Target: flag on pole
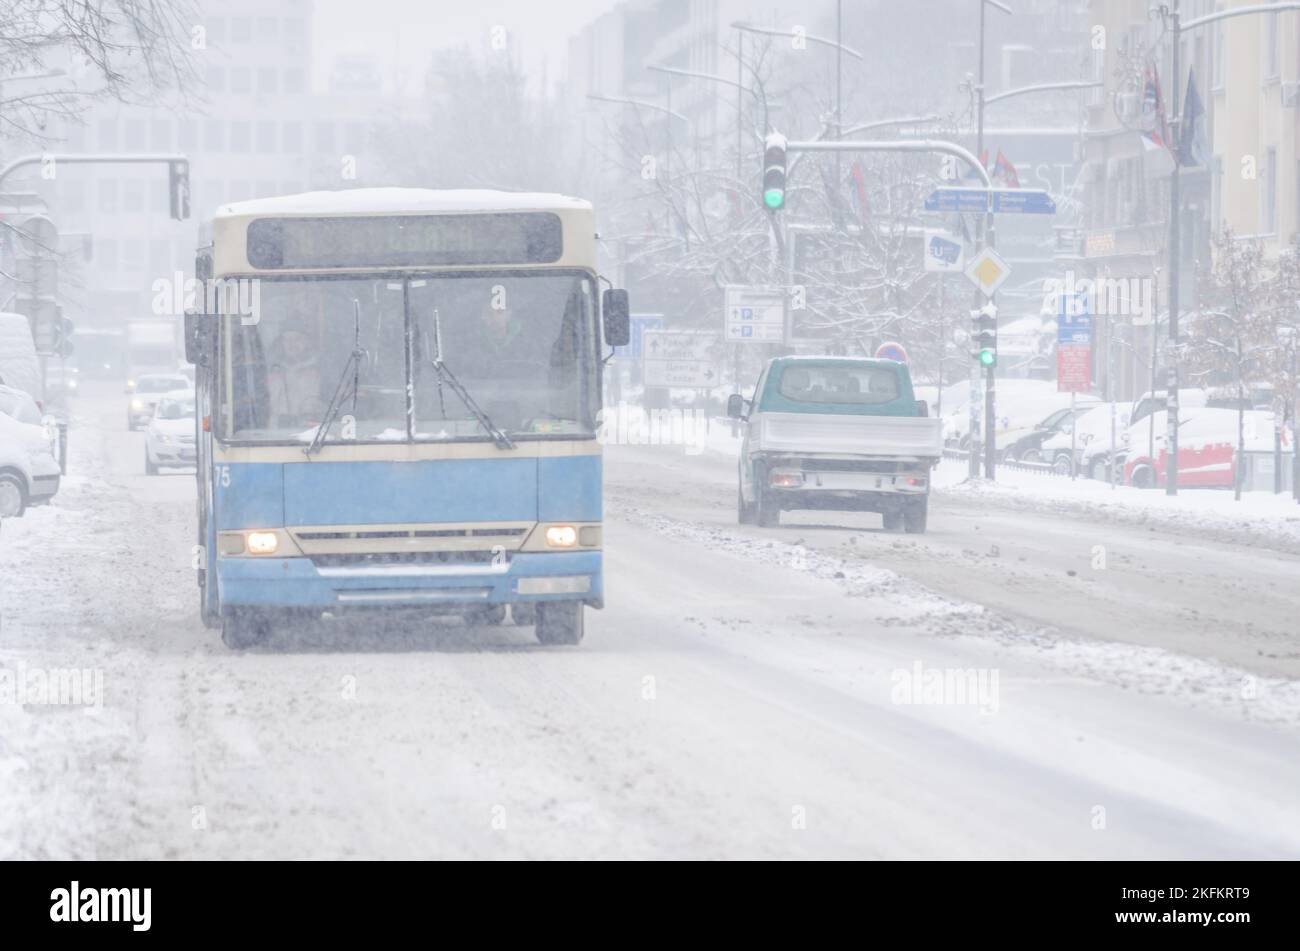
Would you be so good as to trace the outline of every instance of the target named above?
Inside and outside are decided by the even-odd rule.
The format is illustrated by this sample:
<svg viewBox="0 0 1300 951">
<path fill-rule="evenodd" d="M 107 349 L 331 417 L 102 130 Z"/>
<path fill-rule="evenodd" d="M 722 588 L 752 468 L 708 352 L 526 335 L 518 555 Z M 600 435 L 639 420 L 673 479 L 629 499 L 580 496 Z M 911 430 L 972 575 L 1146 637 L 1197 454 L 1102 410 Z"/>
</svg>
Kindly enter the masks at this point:
<svg viewBox="0 0 1300 951">
<path fill-rule="evenodd" d="M 991 172 L 991 178 L 1002 182 L 1004 187 L 1017 189 L 1021 187 L 1015 167 L 1004 155 L 999 147 L 995 164 Z"/>
<path fill-rule="evenodd" d="M 1209 152 L 1205 118 L 1205 110 L 1196 88 L 1193 71 L 1189 71 L 1189 76 L 1179 135 L 1177 158 L 1178 164 L 1186 166 L 1206 166 Z"/>
<path fill-rule="evenodd" d="M 1143 135 L 1154 145 L 1165 148 L 1170 148 L 1168 129 L 1158 74 L 1153 64 L 1146 69 L 1143 93 L 1142 109 Z"/>
</svg>

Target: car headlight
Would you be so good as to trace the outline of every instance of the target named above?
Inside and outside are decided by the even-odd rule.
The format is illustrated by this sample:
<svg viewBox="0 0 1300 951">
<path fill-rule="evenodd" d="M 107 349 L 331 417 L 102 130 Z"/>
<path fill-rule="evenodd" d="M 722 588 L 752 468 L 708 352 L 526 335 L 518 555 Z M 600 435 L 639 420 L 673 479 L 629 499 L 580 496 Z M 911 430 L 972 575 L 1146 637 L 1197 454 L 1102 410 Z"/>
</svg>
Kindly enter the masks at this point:
<svg viewBox="0 0 1300 951">
<path fill-rule="evenodd" d="M 165 444 L 169 444 L 173 441 L 168 435 L 161 433 L 155 433 L 154 436 L 159 443 Z"/>
<path fill-rule="evenodd" d="M 545 538 L 548 547 L 559 548 L 571 548 L 577 545 L 578 537 L 577 527 L 571 525 L 554 525 L 546 527 Z"/>
</svg>

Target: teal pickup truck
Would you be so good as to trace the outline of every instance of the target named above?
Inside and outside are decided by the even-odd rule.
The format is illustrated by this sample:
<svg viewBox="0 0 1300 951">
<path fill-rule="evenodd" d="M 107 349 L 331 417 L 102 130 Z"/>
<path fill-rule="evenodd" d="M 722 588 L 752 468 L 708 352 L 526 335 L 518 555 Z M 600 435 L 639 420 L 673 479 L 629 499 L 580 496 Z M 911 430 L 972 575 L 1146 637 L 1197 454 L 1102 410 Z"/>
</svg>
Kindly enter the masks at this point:
<svg viewBox="0 0 1300 951">
<path fill-rule="evenodd" d="M 728 400 L 728 415 L 745 422 L 738 474 L 738 518 L 741 523 L 772 527 L 778 525 L 781 511 L 804 509 L 878 512 L 887 531 L 925 532 L 932 469 L 942 456 L 941 420 L 929 417 L 925 402 L 916 400 L 907 365 L 889 360 L 840 357 L 778 357 L 765 364 L 750 402 L 737 393 Z"/>
</svg>

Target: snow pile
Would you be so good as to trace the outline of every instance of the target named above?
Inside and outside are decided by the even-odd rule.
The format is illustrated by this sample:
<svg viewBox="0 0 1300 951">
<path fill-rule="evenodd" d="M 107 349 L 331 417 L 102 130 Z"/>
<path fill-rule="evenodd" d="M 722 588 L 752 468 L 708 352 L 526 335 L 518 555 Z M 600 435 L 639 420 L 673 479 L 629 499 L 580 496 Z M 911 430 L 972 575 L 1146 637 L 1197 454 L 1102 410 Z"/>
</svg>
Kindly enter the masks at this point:
<svg viewBox="0 0 1300 951">
<path fill-rule="evenodd" d="M 1113 521 L 1197 535 L 1204 538 L 1246 544 L 1254 544 L 1300 554 L 1300 507 L 1289 494 L 1246 492 L 1238 503 L 1230 491 L 1217 489 L 1181 489 L 1176 497 L 1167 497 L 1162 489 L 1146 490 L 1085 479 L 1071 480 L 1063 477 L 1004 468 L 999 469 L 996 482 L 968 481 L 966 462 L 946 460 L 936 470 L 934 488 L 940 496 L 1003 507 Z"/>
</svg>

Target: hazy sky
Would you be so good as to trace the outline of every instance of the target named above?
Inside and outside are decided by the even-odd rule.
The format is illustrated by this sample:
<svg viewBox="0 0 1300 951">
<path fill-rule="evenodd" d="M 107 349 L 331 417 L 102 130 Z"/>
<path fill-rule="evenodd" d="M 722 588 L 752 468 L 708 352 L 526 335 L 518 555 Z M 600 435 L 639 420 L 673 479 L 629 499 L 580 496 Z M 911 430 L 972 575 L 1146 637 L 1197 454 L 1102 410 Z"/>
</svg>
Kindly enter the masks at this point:
<svg viewBox="0 0 1300 951">
<path fill-rule="evenodd" d="M 464 44 L 488 48 L 494 26 L 503 26 L 531 76 L 537 77 L 546 61 L 552 83 L 562 75 L 568 38 L 582 26 L 616 4 L 616 0 L 315 0 L 316 69 L 318 81 L 327 75 L 329 66 L 340 53 L 369 52 L 378 55 L 386 83 L 391 81 L 394 58 L 405 78 L 407 92 L 418 92 L 432 50 Z"/>
</svg>

